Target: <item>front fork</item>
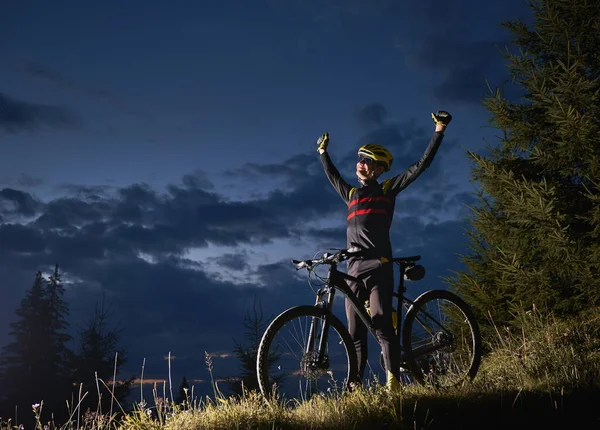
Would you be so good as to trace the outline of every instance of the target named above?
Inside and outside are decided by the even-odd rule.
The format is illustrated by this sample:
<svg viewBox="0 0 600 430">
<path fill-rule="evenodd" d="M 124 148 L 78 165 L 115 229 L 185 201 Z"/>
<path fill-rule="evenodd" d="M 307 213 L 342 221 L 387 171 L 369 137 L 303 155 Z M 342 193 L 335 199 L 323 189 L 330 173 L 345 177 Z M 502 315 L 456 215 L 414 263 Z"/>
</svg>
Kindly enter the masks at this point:
<svg viewBox="0 0 600 430">
<path fill-rule="evenodd" d="M 322 318 L 312 318 L 306 350 L 305 353 L 310 353 L 314 351 L 314 345 L 317 340 L 318 342 L 318 346 L 317 350 L 318 354 L 316 358 L 319 364 L 324 363 L 326 347 L 328 339 L 329 326 L 330 324 L 327 315 L 331 314 L 335 295 L 335 289 L 329 285 L 327 285 L 316 292 L 316 296 L 315 307 L 321 308 L 328 311 Z M 318 319 L 322 319 L 322 329 L 318 340 L 316 339 L 317 335 L 316 330 L 317 332 Z M 332 272 L 335 268 L 333 264 L 329 269 L 327 279 L 329 284 Z M 323 300 L 323 296 L 327 295 L 326 300 Z"/>
</svg>

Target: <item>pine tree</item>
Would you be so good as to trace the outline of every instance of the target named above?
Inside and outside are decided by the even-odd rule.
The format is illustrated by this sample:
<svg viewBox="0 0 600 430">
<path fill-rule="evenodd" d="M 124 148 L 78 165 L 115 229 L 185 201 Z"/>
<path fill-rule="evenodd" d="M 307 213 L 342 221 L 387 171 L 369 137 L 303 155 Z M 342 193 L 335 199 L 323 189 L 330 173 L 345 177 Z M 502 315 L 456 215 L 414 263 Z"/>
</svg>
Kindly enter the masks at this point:
<svg viewBox="0 0 600 430">
<path fill-rule="evenodd" d="M 250 390 L 258 390 L 258 380 L 256 370 L 256 363 L 260 342 L 269 322 L 265 321 L 261 304 L 257 310 L 257 301 L 255 297 L 253 305 L 252 314 L 248 312 L 244 319 L 246 342 L 247 343 L 243 344 L 234 339 L 234 351 L 240 362 L 240 367 L 241 375 L 229 384 L 232 391 L 236 394 L 242 394 L 243 389 Z M 270 366 L 275 365 L 279 359 L 279 354 L 272 354 L 269 358 Z"/>
<path fill-rule="evenodd" d="M 191 399 L 191 395 L 189 383 L 185 375 L 184 375 L 178 389 L 178 394 L 174 402 L 178 405 L 187 404 Z"/>
<path fill-rule="evenodd" d="M 37 273 L 32 287 L 27 293 L 16 312 L 18 319 L 10 325 L 11 329 L 10 335 L 15 339 L 4 348 L 0 362 L 2 384 L 4 388 L 3 399 L 3 411 L 12 411 L 16 406 L 19 410 L 29 412 L 32 404 L 44 402 L 43 417 L 47 418 L 52 413 L 58 423 L 67 415 L 65 401 L 70 400 L 72 388 L 71 371 L 71 362 L 72 354 L 66 345 L 72 338 L 67 332 L 69 325 L 65 318 L 69 312 L 68 307 L 63 298 L 64 293 L 57 265 L 54 270 L 49 279 L 44 279 L 41 272 Z"/>
<path fill-rule="evenodd" d="M 48 348 L 46 334 L 46 303 L 47 299 L 44 282 L 41 272 L 36 272 L 35 281 L 16 311 L 18 319 L 10 325 L 11 330 L 9 334 L 14 340 L 4 347 L 0 359 L 0 378 L 3 389 L 1 393 L 3 413 L 14 411 L 15 406 L 28 411 L 31 405 L 43 399 L 45 393 L 40 382 L 45 380 L 45 367 L 46 355 Z"/>
<path fill-rule="evenodd" d="M 600 53 L 600 3 L 583 0 L 535 0 L 530 3 L 534 20 L 529 26 L 521 20 L 507 21 L 501 24 L 510 31 L 519 52 L 506 52 L 510 77 L 525 93 L 519 101 L 509 101 L 499 89 L 484 101 L 494 126 L 501 131 L 500 143 L 489 148 L 491 156 L 468 152 L 473 164 L 473 180 L 479 187 L 479 204 L 473 207 L 468 234 L 471 240 L 469 253 L 462 258 L 467 268 L 446 281 L 472 304 L 481 323 L 491 316 L 497 324 L 510 324 L 513 306 L 548 308 L 562 315 L 579 312 L 600 302 Z"/>
<path fill-rule="evenodd" d="M 119 347 L 120 331 L 116 328 L 108 330 L 107 323 L 109 312 L 103 302 L 96 305 L 94 314 L 80 333 L 80 345 L 79 350 L 75 357 L 75 380 L 77 388 L 81 388 L 81 392 L 87 394 L 81 405 L 81 410 L 101 411 L 105 413 L 109 411 L 111 404 L 122 404 L 129 394 L 131 385 L 134 380 L 133 376 L 119 382 L 119 371 L 126 362 L 125 351 Z M 117 375 L 117 380 L 114 380 L 115 370 Z"/>
<path fill-rule="evenodd" d="M 70 399 L 72 388 L 72 369 L 73 353 L 66 345 L 72 340 L 72 336 L 68 334 L 69 324 L 66 319 L 69 314 L 69 307 L 63 298 L 65 290 L 62 284 L 58 265 L 55 265 L 53 272 L 46 282 L 46 294 L 47 298 L 45 319 L 46 323 L 46 334 L 48 346 L 46 364 L 46 392 L 52 395 L 44 401 L 48 411 L 52 405 L 64 410 L 65 400 Z M 52 409 L 54 413 L 60 412 Z"/>
</svg>

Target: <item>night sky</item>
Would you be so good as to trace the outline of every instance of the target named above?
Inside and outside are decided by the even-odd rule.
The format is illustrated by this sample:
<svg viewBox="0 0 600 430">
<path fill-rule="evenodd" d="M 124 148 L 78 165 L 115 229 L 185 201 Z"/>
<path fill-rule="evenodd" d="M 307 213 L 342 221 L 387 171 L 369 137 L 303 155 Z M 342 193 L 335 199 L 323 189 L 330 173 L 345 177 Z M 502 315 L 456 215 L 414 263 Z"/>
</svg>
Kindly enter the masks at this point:
<svg viewBox="0 0 600 430">
<path fill-rule="evenodd" d="M 455 117 L 429 170 L 398 196 L 392 234 L 395 255 L 421 254 L 429 274 L 413 291 L 445 287 L 439 278 L 461 268 L 457 254 L 466 253 L 466 205 L 474 202 L 466 149 L 482 151 L 498 132 L 488 127 L 489 116 L 481 102 L 488 92 L 486 80 L 495 88 L 509 77 L 497 46 L 504 47 L 509 36 L 498 23 L 516 16 L 526 19 L 530 16 L 524 0 L 498 2 L 367 0 L 145 1 L 3 0 L 0 7 L 0 346 L 8 343 L 8 325 L 38 269 L 47 275 L 56 262 L 61 266 L 70 310 L 71 334 L 75 337 L 104 295 L 111 311 L 110 325 L 120 325 L 128 360 L 121 376 L 138 375 L 145 357 L 145 378 L 167 379 L 167 355 L 171 351 L 174 384 L 185 374 L 202 391 L 208 387 L 204 351 L 212 353 L 215 377 L 235 376 L 238 363 L 232 356 L 233 338 L 244 342 L 243 318 L 257 297 L 267 318 L 293 305 L 314 302 L 304 272 L 296 272 L 288 260 L 311 257 L 318 251 L 344 246 L 346 207 L 327 181 L 316 151 L 316 138 L 325 131 L 331 133 L 330 156 L 348 182 L 357 183 L 354 171 L 357 147 L 371 141 L 387 146 L 395 155 L 393 175 L 419 159 L 435 129 L 429 113 L 443 108 Z"/>
</svg>

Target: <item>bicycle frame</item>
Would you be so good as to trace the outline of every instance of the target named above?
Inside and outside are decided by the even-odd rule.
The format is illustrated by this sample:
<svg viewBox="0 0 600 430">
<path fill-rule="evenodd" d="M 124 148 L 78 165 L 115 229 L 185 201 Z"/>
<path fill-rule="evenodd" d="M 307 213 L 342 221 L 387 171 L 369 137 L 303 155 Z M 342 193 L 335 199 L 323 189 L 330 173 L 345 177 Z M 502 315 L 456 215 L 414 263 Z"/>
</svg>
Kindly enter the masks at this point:
<svg viewBox="0 0 600 430">
<path fill-rule="evenodd" d="M 372 335 L 377 338 L 370 315 L 366 311 L 364 304 L 360 303 L 358 299 L 349 286 L 347 281 L 354 282 L 363 282 L 358 278 L 354 277 L 338 270 L 336 262 L 329 266 L 327 278 L 326 286 L 317 291 L 316 296 L 315 306 L 323 308 L 332 313 L 336 289 L 341 292 L 350 302 L 352 306 L 365 326 Z M 397 309 L 396 309 L 399 321 L 402 319 L 401 306 L 404 302 L 410 305 L 414 302 L 402 296 L 405 291 L 404 278 L 405 266 L 401 263 L 397 263 L 400 267 L 400 277 L 398 285 L 398 290 L 393 292 L 393 296 L 398 299 Z M 324 325 L 319 342 L 318 351 L 324 351 L 324 346 L 327 342 L 327 338 L 329 330 L 329 322 L 324 320 Z M 311 323 L 307 345 L 307 352 L 313 351 L 314 341 L 313 337 L 314 329 L 314 323 Z M 322 298 L 327 295 L 326 301 Z M 399 343 L 401 336 L 398 336 Z"/>
<path fill-rule="evenodd" d="M 292 261 L 298 270 L 305 269 L 309 272 L 309 285 L 311 272 L 323 264 L 328 264 L 327 277 L 316 276 L 326 283 L 315 290 L 316 297 L 314 305 L 295 306 L 283 312 L 269 325 L 260 343 L 257 356 L 257 371 L 261 391 L 266 395 L 279 390 L 283 393 L 300 389 L 299 394 L 322 391 L 332 383 L 337 387 L 343 382 L 345 389 L 363 381 L 358 379 L 357 356 L 347 327 L 333 311 L 337 289 L 347 299 L 346 305 L 353 308 L 362 324 L 373 337 L 378 340 L 372 319 L 364 303 L 353 292 L 352 283 L 362 284 L 367 273 L 360 274 L 355 277 L 339 269 L 339 265 L 353 257 L 354 250 L 340 250 L 334 254 L 325 253 L 318 259 Z M 477 372 L 481 357 L 481 341 L 477 323 L 472 312 L 464 301 L 450 291 L 440 290 L 429 290 L 417 295 L 412 300 L 404 297 L 406 281 L 418 281 L 425 276 L 425 269 L 416 263 L 421 256 L 393 258 L 388 264 L 398 264 L 400 276 L 391 294 L 399 301 L 392 305 L 396 310 L 399 324 L 396 328 L 396 338 L 391 340 L 401 351 L 399 374 L 405 382 L 431 383 L 442 386 L 448 383 L 454 385 L 466 378 L 471 380 Z M 292 361 L 271 370 L 272 355 L 293 347 L 301 349 L 283 354 Z M 442 304 L 436 309 L 440 300 L 453 309 L 449 314 L 450 320 L 468 326 L 457 331 L 458 337 L 454 336 L 454 325 L 446 325 L 446 305 Z M 299 380 L 284 387 L 282 380 L 292 375 Z M 337 341 L 329 343 L 328 338 L 330 328 Z M 380 353 L 379 361 L 385 372 L 384 356 Z M 291 370 L 281 370 L 287 365 Z M 453 351 L 459 347 L 456 357 Z"/>
</svg>

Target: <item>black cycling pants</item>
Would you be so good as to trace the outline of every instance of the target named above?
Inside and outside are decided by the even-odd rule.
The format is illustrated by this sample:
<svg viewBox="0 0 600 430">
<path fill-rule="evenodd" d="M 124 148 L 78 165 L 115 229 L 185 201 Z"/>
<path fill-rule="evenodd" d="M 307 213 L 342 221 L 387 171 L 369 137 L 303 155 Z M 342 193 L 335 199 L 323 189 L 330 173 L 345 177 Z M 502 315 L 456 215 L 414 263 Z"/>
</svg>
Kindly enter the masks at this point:
<svg viewBox="0 0 600 430">
<path fill-rule="evenodd" d="M 351 289 L 358 298 L 359 302 L 364 305 L 365 301 L 369 299 L 371 319 L 377 335 L 377 339 L 382 349 L 384 363 L 386 370 L 390 371 L 399 380 L 400 354 L 400 348 L 396 332 L 393 327 L 392 318 L 394 279 L 393 281 L 393 266 L 391 262 L 383 264 L 378 260 L 350 260 L 348 264 L 348 274 L 362 280 L 362 283 L 349 282 Z M 346 300 L 346 314 L 348 322 L 348 329 L 355 346 L 358 357 L 359 371 L 358 380 L 362 381 L 368 357 L 368 331 L 353 308 L 348 300 Z M 400 316 L 398 322 L 398 334 L 400 331 Z"/>
</svg>

